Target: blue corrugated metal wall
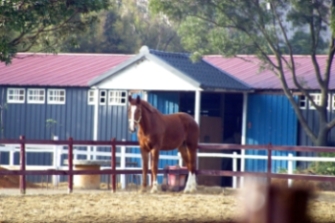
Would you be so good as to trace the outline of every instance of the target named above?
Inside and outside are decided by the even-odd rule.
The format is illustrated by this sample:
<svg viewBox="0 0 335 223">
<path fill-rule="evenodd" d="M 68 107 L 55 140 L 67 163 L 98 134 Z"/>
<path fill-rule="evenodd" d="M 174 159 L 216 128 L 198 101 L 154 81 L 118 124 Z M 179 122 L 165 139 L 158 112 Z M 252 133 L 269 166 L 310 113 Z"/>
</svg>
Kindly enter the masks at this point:
<svg viewBox="0 0 335 223">
<path fill-rule="evenodd" d="M 51 139 L 53 135 L 57 135 L 61 139 L 68 139 L 70 136 L 77 140 L 93 140 L 93 120 L 94 106 L 88 104 L 88 88 L 61 88 L 66 90 L 66 102 L 64 105 L 52 104 L 29 104 L 26 102 L 22 104 L 12 103 L 7 103 L 7 105 L 3 115 L 4 125 L 3 138 L 12 139 L 18 139 L 20 135 L 25 135 L 27 139 Z M 53 161 L 51 153 L 41 152 L 39 153 L 27 153 L 27 165 L 51 165 Z M 3 152 L 0 154 L 1 158 L 1 164 L 9 164 L 9 156 L 8 152 Z M 47 120 L 49 119 L 56 121 L 56 124 L 51 128 L 47 126 Z M 29 176 L 28 181 L 39 181 L 41 177 L 33 176 Z M 14 160 L 14 164 L 19 164 L 19 153 L 15 153 Z M 2 88 L 4 95 L 4 103 L 6 103 L 6 98 L 7 88 Z M 47 92 L 48 88 L 43 88 Z M 27 95 L 27 87 L 26 90 Z"/>
<path fill-rule="evenodd" d="M 302 112 L 308 123 L 308 124 L 315 134 L 317 134 L 319 127 L 319 116 L 318 112 L 314 109 L 309 108 L 309 103 L 307 103 L 307 108 L 303 110 L 302 111 Z M 312 146 L 314 145 L 307 135 L 303 129 L 301 125 L 299 125 L 299 145 L 307 145 Z M 335 146 L 335 127 L 334 129 L 333 127 L 328 136 L 328 146 Z M 328 106 L 331 108 L 327 110 L 328 119 L 329 121 L 335 118 L 335 108 L 332 106 Z M 333 105 L 335 102 L 331 100 L 335 99 L 331 98 L 330 105 Z M 312 154 L 306 152 L 302 154 Z"/>
<path fill-rule="evenodd" d="M 110 140 L 114 137 L 118 140 L 127 139 L 128 133 L 127 105 L 113 106 L 100 105 L 99 108 L 99 116 L 98 127 L 99 125 L 98 134 L 98 140 Z"/>
<path fill-rule="evenodd" d="M 318 112 L 314 109 L 310 108 L 310 103 L 306 103 L 306 108 L 302 110 L 302 113 L 306 120 L 307 120 L 308 124 L 314 133 L 317 134 L 319 127 L 319 116 Z M 299 138 L 298 145 L 312 146 L 314 145 L 313 143 L 307 135 L 303 128 L 301 124 L 299 124 L 298 129 Z M 332 146 L 335 147 L 335 128 L 332 128 L 328 135 L 328 146 Z M 335 118 L 335 107 L 329 105 L 329 109 L 327 111 L 328 117 L 327 117 L 329 121 Z M 302 162 L 298 162 L 298 166 L 303 169 L 308 168 L 311 163 L 312 162 L 306 162 L 300 161 Z M 314 152 L 299 152 L 298 154 L 303 157 L 310 156 L 314 156 L 317 154 Z M 335 104 L 334 99 L 335 101 L 335 97 L 330 97 L 330 103 L 328 104 L 332 105 Z"/>
<path fill-rule="evenodd" d="M 70 136 L 78 140 L 92 140 L 93 134 L 93 121 L 94 105 L 88 105 L 88 101 L 87 96 L 88 88 L 66 88 L 66 104 L 62 105 L 54 104 L 29 104 L 25 103 L 21 104 L 13 104 L 9 103 L 4 111 L 4 137 L 8 139 L 18 139 L 20 135 L 25 135 L 27 139 L 51 139 L 52 135 L 57 135 L 61 139 L 66 139 Z M 56 123 L 53 128 L 47 127 L 47 119 L 52 119 L 56 121 Z"/>
<path fill-rule="evenodd" d="M 277 145 L 297 145 L 297 118 L 291 105 L 285 95 L 280 95 L 250 94 L 248 98 L 247 125 L 247 139 L 246 143 L 252 145 L 268 144 Z M 265 172 L 267 167 L 267 161 L 263 160 L 259 160 L 247 159 L 245 165 L 246 171 L 254 171 Z M 287 169 L 287 161 L 272 161 L 272 171 L 277 172 L 282 168 Z M 268 153 L 264 150 L 246 150 L 246 154 L 261 155 L 265 155 Z M 274 151 L 272 155 L 281 156 L 288 156 L 288 151 Z"/>
</svg>

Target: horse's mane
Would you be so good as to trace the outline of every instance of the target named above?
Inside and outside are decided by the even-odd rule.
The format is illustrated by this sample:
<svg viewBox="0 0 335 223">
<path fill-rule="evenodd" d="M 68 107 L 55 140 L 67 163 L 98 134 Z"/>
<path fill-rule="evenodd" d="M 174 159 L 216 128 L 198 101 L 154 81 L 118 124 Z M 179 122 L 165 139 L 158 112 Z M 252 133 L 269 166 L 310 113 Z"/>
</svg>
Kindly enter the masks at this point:
<svg viewBox="0 0 335 223">
<path fill-rule="evenodd" d="M 145 109 L 151 113 L 154 113 L 159 111 L 147 102 L 143 100 L 141 100 L 141 104 Z"/>
</svg>

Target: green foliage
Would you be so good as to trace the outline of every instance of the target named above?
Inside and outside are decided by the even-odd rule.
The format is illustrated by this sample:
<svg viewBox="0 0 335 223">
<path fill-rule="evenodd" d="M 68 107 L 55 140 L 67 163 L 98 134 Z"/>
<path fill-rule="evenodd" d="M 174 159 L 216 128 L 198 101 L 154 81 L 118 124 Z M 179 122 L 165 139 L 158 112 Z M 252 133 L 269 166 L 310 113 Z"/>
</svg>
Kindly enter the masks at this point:
<svg viewBox="0 0 335 223">
<path fill-rule="evenodd" d="M 107 0 L 37 0 L 3 0 L 0 5 L 0 62 L 10 63 L 17 52 L 30 50 L 48 52 L 56 52 L 61 42 L 74 33 L 82 33 L 87 27 L 98 19 L 95 13 L 103 9 L 107 9 L 111 3 Z"/>
<path fill-rule="evenodd" d="M 318 53 L 325 49 L 325 44 L 321 37 L 321 31 L 326 31 L 326 24 L 323 22 L 329 13 L 325 4 L 317 3 L 306 3 L 305 1 L 289 0 L 268 1 L 272 4 L 270 11 L 266 6 L 266 1 L 262 2 L 245 0 L 238 1 L 222 0 L 209 0 L 205 1 L 195 0 L 173 1 L 167 1 L 151 0 L 150 7 L 153 12 L 166 14 L 170 19 L 181 23 L 178 33 L 181 38 L 183 46 L 188 50 L 192 52 L 213 53 L 219 53 L 225 56 L 233 56 L 237 54 L 255 54 L 261 57 L 265 54 L 277 54 L 288 53 L 291 44 L 294 51 L 293 53 L 306 54 L 310 53 L 312 47 L 317 48 Z M 316 42 L 313 46 L 310 36 L 304 35 L 300 27 L 307 26 L 307 30 L 311 19 L 313 22 Z M 289 42 L 286 42 L 285 35 L 288 35 Z M 280 22 L 283 27 L 284 33 L 280 27 Z M 288 11 L 287 15 L 283 14 L 283 11 Z M 303 36 L 303 41 L 298 38 Z"/>
<path fill-rule="evenodd" d="M 310 165 L 310 169 L 317 174 L 326 175 L 335 175 L 335 162 L 314 162 Z M 320 153 L 321 157 L 335 157 L 335 154 L 333 153 Z"/>
<path fill-rule="evenodd" d="M 54 131 L 56 127 L 57 123 L 57 121 L 53 119 L 47 119 L 46 122 L 46 127 L 50 129 L 51 133 L 52 138 L 54 135 Z"/>
<path fill-rule="evenodd" d="M 312 51 L 312 43 L 311 36 L 308 34 L 302 31 L 297 31 L 293 36 L 291 39 L 291 44 L 293 53 L 296 54 L 307 55 L 311 53 Z M 319 40 L 316 52 L 318 54 L 324 54 L 328 46 L 327 46 L 326 42 L 322 39 Z M 282 50 L 286 53 L 288 53 L 288 51 L 287 47 Z"/>
<path fill-rule="evenodd" d="M 99 13 L 99 21 L 91 25 L 84 35 L 73 33 L 71 40 L 66 41 L 64 46 L 62 47 L 62 51 L 75 52 L 88 52 L 111 53 L 137 53 L 138 49 L 143 45 L 153 48 L 161 50 L 180 51 L 182 48 L 178 37 L 174 27 L 175 25 L 170 23 L 160 15 L 155 15 L 149 12 L 147 7 L 147 3 L 135 0 L 121 0 L 119 5 L 111 8 L 107 11 Z M 78 43 L 74 46 L 71 41 Z"/>
<path fill-rule="evenodd" d="M 267 69 L 272 71 L 281 81 L 283 91 L 295 111 L 303 129 L 315 145 L 327 146 L 327 136 L 331 128 L 335 127 L 335 119 L 331 120 L 326 116 L 327 98 L 330 79 L 330 69 L 321 70 L 315 55 L 319 53 L 324 53 L 328 44 L 328 53 L 327 66 L 331 67 L 335 50 L 335 34 L 329 35 L 329 31 L 335 30 L 335 1 L 269 0 L 265 1 L 251 0 L 194 0 L 172 1 L 150 0 L 150 9 L 155 13 L 165 14 L 169 20 L 180 24 L 178 31 L 183 47 L 194 54 L 193 59 L 200 58 L 202 54 L 218 53 L 226 57 L 231 57 L 241 54 L 255 54 L 261 61 L 260 69 Z M 309 125 L 301 111 L 288 84 L 288 77 L 293 79 L 295 88 L 312 101 L 308 87 L 300 84 L 301 76 L 297 76 L 295 69 L 297 65 L 294 60 L 293 54 L 307 54 L 311 56 L 312 61 L 319 85 L 322 101 L 320 105 L 316 105 L 320 121 L 317 134 Z M 288 71 L 292 74 L 284 75 Z"/>
</svg>

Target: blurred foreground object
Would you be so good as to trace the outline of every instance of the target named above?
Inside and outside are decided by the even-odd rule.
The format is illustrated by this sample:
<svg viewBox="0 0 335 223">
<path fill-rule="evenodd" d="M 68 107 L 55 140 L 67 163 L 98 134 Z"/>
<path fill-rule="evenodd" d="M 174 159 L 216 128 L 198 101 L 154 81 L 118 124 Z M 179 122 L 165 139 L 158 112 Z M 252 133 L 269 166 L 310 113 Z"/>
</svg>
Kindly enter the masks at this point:
<svg viewBox="0 0 335 223">
<path fill-rule="evenodd" d="M 308 188 L 300 187 L 287 188 L 274 185 L 259 184 L 254 182 L 248 182 L 241 192 L 244 208 L 243 218 L 238 222 L 243 223 L 310 223 L 308 215 L 308 200 L 311 196 L 310 190 Z"/>
</svg>

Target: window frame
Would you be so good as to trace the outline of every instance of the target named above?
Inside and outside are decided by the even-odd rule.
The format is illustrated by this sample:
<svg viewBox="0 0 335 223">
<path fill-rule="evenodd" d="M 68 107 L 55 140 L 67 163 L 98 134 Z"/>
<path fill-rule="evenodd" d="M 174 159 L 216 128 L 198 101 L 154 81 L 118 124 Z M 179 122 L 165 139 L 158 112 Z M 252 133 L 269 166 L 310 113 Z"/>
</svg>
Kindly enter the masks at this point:
<svg viewBox="0 0 335 223">
<path fill-rule="evenodd" d="M 47 103 L 50 104 L 66 104 L 66 89 L 48 89 L 47 92 Z M 56 100 L 58 101 L 54 100 L 50 100 L 51 94 L 50 96 L 50 92 L 62 92 L 63 90 L 64 94 L 64 95 L 61 96 L 57 94 L 52 96 L 53 97 L 58 98 L 56 99 L 64 97 L 64 101 Z"/>
<path fill-rule="evenodd" d="M 7 91 L 7 103 L 16 104 L 21 104 L 25 103 L 26 97 L 26 89 L 24 88 L 8 88 Z M 14 94 L 10 94 L 10 91 L 15 91 L 13 92 L 17 91 L 20 92 L 21 90 L 23 91 L 23 95 L 17 94 L 18 95 Z M 10 96 L 14 97 L 18 97 L 23 96 L 23 99 L 22 100 L 14 99 L 10 99 Z"/>
<path fill-rule="evenodd" d="M 41 88 L 28 88 L 27 91 L 27 103 L 30 104 L 44 104 L 46 100 L 45 101 L 46 97 L 45 89 Z M 33 100 L 35 99 L 30 100 L 29 98 L 30 96 L 30 92 L 32 91 L 43 91 L 43 97 L 43 101 Z M 38 98 L 42 96 L 42 95 L 31 95 L 34 97 L 38 97 Z"/>
<path fill-rule="evenodd" d="M 108 93 L 107 95 L 107 90 L 100 90 L 99 93 L 99 105 L 106 105 L 107 103 L 107 99 Z M 104 102 L 101 101 L 101 99 L 104 99 Z M 105 93 L 105 95 L 102 95 L 102 93 Z"/>
<path fill-rule="evenodd" d="M 320 105 L 321 99 L 321 94 L 319 93 L 310 93 L 310 95 L 314 100 L 314 101 L 316 105 Z M 316 109 L 313 105 L 309 99 L 308 105 L 309 103 L 309 109 L 314 110 Z M 319 98 L 318 99 L 318 100 L 315 101 L 315 98 Z M 315 97 L 314 99 L 313 97 L 315 96 Z"/>
<path fill-rule="evenodd" d="M 126 90 L 109 90 L 108 93 L 108 105 L 112 105 L 123 106 L 127 105 L 127 95 L 128 95 Z M 123 99 L 123 103 L 122 101 Z"/>
<path fill-rule="evenodd" d="M 87 101 L 88 105 L 94 105 L 95 103 L 95 90 L 89 89 L 91 90 L 88 90 L 87 98 L 88 96 L 87 100 L 89 101 Z M 92 96 L 91 94 L 92 92 Z"/>
<path fill-rule="evenodd" d="M 299 108 L 303 110 L 306 110 L 307 109 L 308 99 L 305 95 L 301 94 L 303 95 L 299 95 L 298 97 L 299 103 Z M 304 106 L 301 105 L 301 103 L 304 103 Z"/>
<path fill-rule="evenodd" d="M 310 95 L 311 97 L 315 96 L 318 97 L 318 100 L 314 102 L 318 105 L 320 105 L 321 101 L 321 93 L 311 93 Z M 327 109 L 328 110 L 330 109 L 331 95 L 332 94 L 328 94 L 328 98 Z M 314 110 L 316 109 L 309 100 L 308 105 L 309 103 L 309 108 L 310 110 Z"/>
</svg>

